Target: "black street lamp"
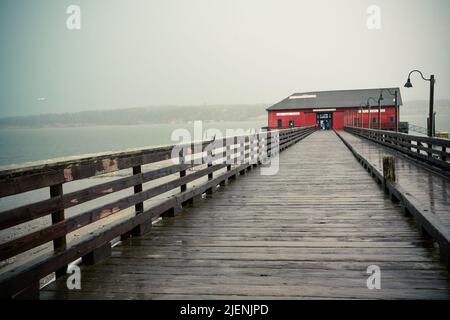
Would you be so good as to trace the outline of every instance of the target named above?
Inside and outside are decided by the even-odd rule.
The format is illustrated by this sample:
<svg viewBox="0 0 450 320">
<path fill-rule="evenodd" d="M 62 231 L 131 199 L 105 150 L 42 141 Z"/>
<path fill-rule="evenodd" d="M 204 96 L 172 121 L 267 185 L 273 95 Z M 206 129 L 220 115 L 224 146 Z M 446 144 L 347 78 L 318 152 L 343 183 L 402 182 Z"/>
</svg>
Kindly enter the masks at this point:
<svg viewBox="0 0 450 320">
<path fill-rule="evenodd" d="M 384 100 L 383 95 L 382 96 L 383 91 L 387 91 L 391 96 L 394 96 L 395 110 L 395 131 L 398 132 L 398 90 L 394 90 L 394 92 L 393 92 L 389 89 L 381 89 L 380 91 L 380 95 L 378 100 L 380 101 Z M 379 122 L 379 126 L 381 125 L 380 116 L 380 110 L 379 108 L 378 120 Z"/>
<path fill-rule="evenodd" d="M 411 88 L 412 84 L 410 78 L 412 73 L 416 72 L 420 74 L 423 80 L 431 82 L 430 83 L 430 89 L 429 110 L 429 120 L 427 124 L 428 132 L 428 136 L 433 138 L 434 134 L 434 116 L 433 112 L 434 98 L 434 88 L 435 80 L 434 75 L 431 75 L 429 79 L 425 78 L 420 70 L 413 70 L 409 73 L 407 81 L 405 84 L 406 89 L 407 88 Z"/>
<path fill-rule="evenodd" d="M 368 126 L 369 130 L 371 128 L 370 115 L 371 111 L 370 100 L 372 99 L 374 102 L 379 104 L 379 101 L 378 101 L 372 97 L 369 97 L 367 100 L 366 105 L 368 109 Z"/>
</svg>

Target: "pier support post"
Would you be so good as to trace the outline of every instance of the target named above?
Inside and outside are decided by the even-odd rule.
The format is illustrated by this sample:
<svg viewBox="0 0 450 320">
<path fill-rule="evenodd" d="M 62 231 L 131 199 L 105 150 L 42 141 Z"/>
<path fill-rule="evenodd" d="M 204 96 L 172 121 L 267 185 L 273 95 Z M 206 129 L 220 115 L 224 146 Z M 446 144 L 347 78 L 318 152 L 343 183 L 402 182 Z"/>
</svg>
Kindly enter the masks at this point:
<svg viewBox="0 0 450 320">
<path fill-rule="evenodd" d="M 198 203 L 203 200 L 203 198 L 201 194 L 199 195 L 195 195 L 191 200 L 192 204 L 194 205 Z"/>
<path fill-rule="evenodd" d="M 161 217 L 166 218 L 170 218 L 174 217 L 180 213 L 183 209 L 183 208 L 182 204 L 177 202 L 174 207 L 173 207 L 161 214 Z"/>
<path fill-rule="evenodd" d="M 228 179 L 226 178 L 224 178 L 220 183 L 219 185 L 222 187 L 225 187 L 228 183 Z"/>
<path fill-rule="evenodd" d="M 112 243 L 108 242 L 107 243 L 95 249 L 89 253 L 82 257 L 82 263 L 86 265 L 93 265 L 103 260 L 111 255 L 111 244 Z"/>
<path fill-rule="evenodd" d="M 440 256 L 441 260 L 446 266 L 449 271 L 450 271 L 450 244 L 447 242 L 443 243 L 439 243 Z"/>
<path fill-rule="evenodd" d="M 39 281 L 35 281 L 30 285 L 23 289 L 12 297 L 11 298 L 15 300 L 39 300 L 40 294 L 40 285 Z"/>
<path fill-rule="evenodd" d="M 392 156 L 386 156 L 384 157 L 383 158 L 383 172 L 384 182 L 383 184 L 386 191 L 387 191 L 387 182 L 394 182 L 396 181 L 395 168 L 395 158 Z"/>
</svg>

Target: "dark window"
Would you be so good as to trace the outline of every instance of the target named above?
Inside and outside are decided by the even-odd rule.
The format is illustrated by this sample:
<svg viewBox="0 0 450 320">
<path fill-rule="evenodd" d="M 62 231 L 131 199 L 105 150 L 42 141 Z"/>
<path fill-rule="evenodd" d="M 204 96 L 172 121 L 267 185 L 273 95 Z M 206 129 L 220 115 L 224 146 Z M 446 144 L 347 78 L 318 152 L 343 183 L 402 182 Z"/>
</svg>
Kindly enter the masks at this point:
<svg viewBox="0 0 450 320">
<path fill-rule="evenodd" d="M 282 128 L 282 119 L 278 119 L 277 122 L 277 124 L 278 128 Z"/>
<path fill-rule="evenodd" d="M 317 119 L 331 119 L 332 117 L 331 113 L 318 113 L 317 115 Z"/>
<path fill-rule="evenodd" d="M 390 123 L 394 123 L 395 118 L 392 116 L 390 118 Z"/>
</svg>

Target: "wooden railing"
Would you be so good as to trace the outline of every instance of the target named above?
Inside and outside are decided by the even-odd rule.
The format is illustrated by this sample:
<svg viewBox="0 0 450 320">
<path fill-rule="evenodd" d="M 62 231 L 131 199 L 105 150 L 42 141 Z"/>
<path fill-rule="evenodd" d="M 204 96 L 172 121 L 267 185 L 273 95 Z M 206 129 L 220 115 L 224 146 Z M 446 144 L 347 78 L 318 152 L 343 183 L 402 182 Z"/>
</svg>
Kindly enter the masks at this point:
<svg viewBox="0 0 450 320">
<path fill-rule="evenodd" d="M 49 161 L 45 163 L 0 171 L 0 199 L 48 187 L 48 198 L 0 212 L 0 231 L 14 233 L 17 226 L 24 224 L 32 225 L 27 231 L 0 245 L 0 261 L 27 254 L 31 250 L 43 245 L 49 246 L 47 251 L 0 275 L 0 298 L 22 297 L 39 290 L 39 280 L 55 272 L 57 278 L 65 274 L 67 265 L 81 258 L 83 263 L 92 264 L 109 254 L 112 241 L 141 235 L 151 230 L 152 222 L 157 218 L 174 216 L 180 209 L 200 199 L 204 193 L 211 194 L 220 185 L 253 167 L 259 165 L 278 151 L 283 150 L 312 133 L 316 127 L 303 127 L 292 129 L 271 131 L 254 135 L 229 137 L 180 145 L 105 154 L 64 161 Z M 67 193 L 62 192 L 66 183 L 119 172 L 128 174 L 123 177 Z M 69 217 L 65 216 L 65 210 L 123 190 L 132 190 L 131 194 L 119 198 Z M 100 227 L 96 224 L 133 207 L 131 214 Z M 51 217 L 51 223 L 37 230 L 34 221 Z M 155 164 L 156 168 L 146 171 L 144 165 Z M 76 231 L 82 235 L 77 238 L 67 238 Z M 155 200 L 145 209 L 144 202 L 150 199 Z M 144 188 L 143 184 L 153 182 L 150 188 Z M 81 232 L 85 227 L 91 227 L 87 232 Z M 168 192 L 173 192 L 170 196 L 162 196 Z M 189 187 L 194 181 L 198 184 Z"/>
<path fill-rule="evenodd" d="M 349 132 L 394 149 L 414 159 L 422 162 L 446 174 L 450 173 L 450 153 L 448 152 L 450 149 L 450 140 L 446 139 L 425 137 L 380 130 L 350 127 L 348 126 L 344 129 Z"/>
</svg>

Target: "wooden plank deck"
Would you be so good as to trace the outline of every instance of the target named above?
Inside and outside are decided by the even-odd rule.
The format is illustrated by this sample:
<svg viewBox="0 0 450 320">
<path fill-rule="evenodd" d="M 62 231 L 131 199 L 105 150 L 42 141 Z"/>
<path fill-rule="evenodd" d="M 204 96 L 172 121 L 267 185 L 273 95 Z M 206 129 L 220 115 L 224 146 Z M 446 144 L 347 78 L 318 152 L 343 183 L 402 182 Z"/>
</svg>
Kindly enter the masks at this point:
<svg viewBox="0 0 450 320">
<path fill-rule="evenodd" d="M 41 292 L 42 299 L 200 299 L 267 298 L 296 299 L 303 298 L 450 299 L 450 288 L 447 268 L 440 262 L 437 250 L 426 246 L 427 242 L 418 233 L 413 223 L 402 215 L 399 207 L 391 202 L 380 188 L 359 164 L 335 133 L 319 131 L 280 154 L 280 172 L 274 176 L 261 176 L 258 169 L 248 173 L 209 198 L 184 211 L 178 216 L 158 222 L 147 236 L 128 240 L 113 248 L 112 256 L 97 265 L 82 267 L 81 291 L 68 291 L 64 279 L 52 283 Z M 366 287 L 367 267 L 374 264 L 381 268 L 381 290 L 370 290 Z"/>
<path fill-rule="evenodd" d="M 424 168 L 416 163 L 399 156 L 396 152 L 371 141 L 354 135 L 347 132 L 340 132 L 339 134 L 366 159 L 376 168 L 382 172 L 382 162 L 384 156 L 394 156 L 395 158 L 397 183 L 407 192 L 416 199 L 418 203 L 437 218 L 445 227 L 450 228 L 450 183 L 449 179 Z"/>
</svg>

